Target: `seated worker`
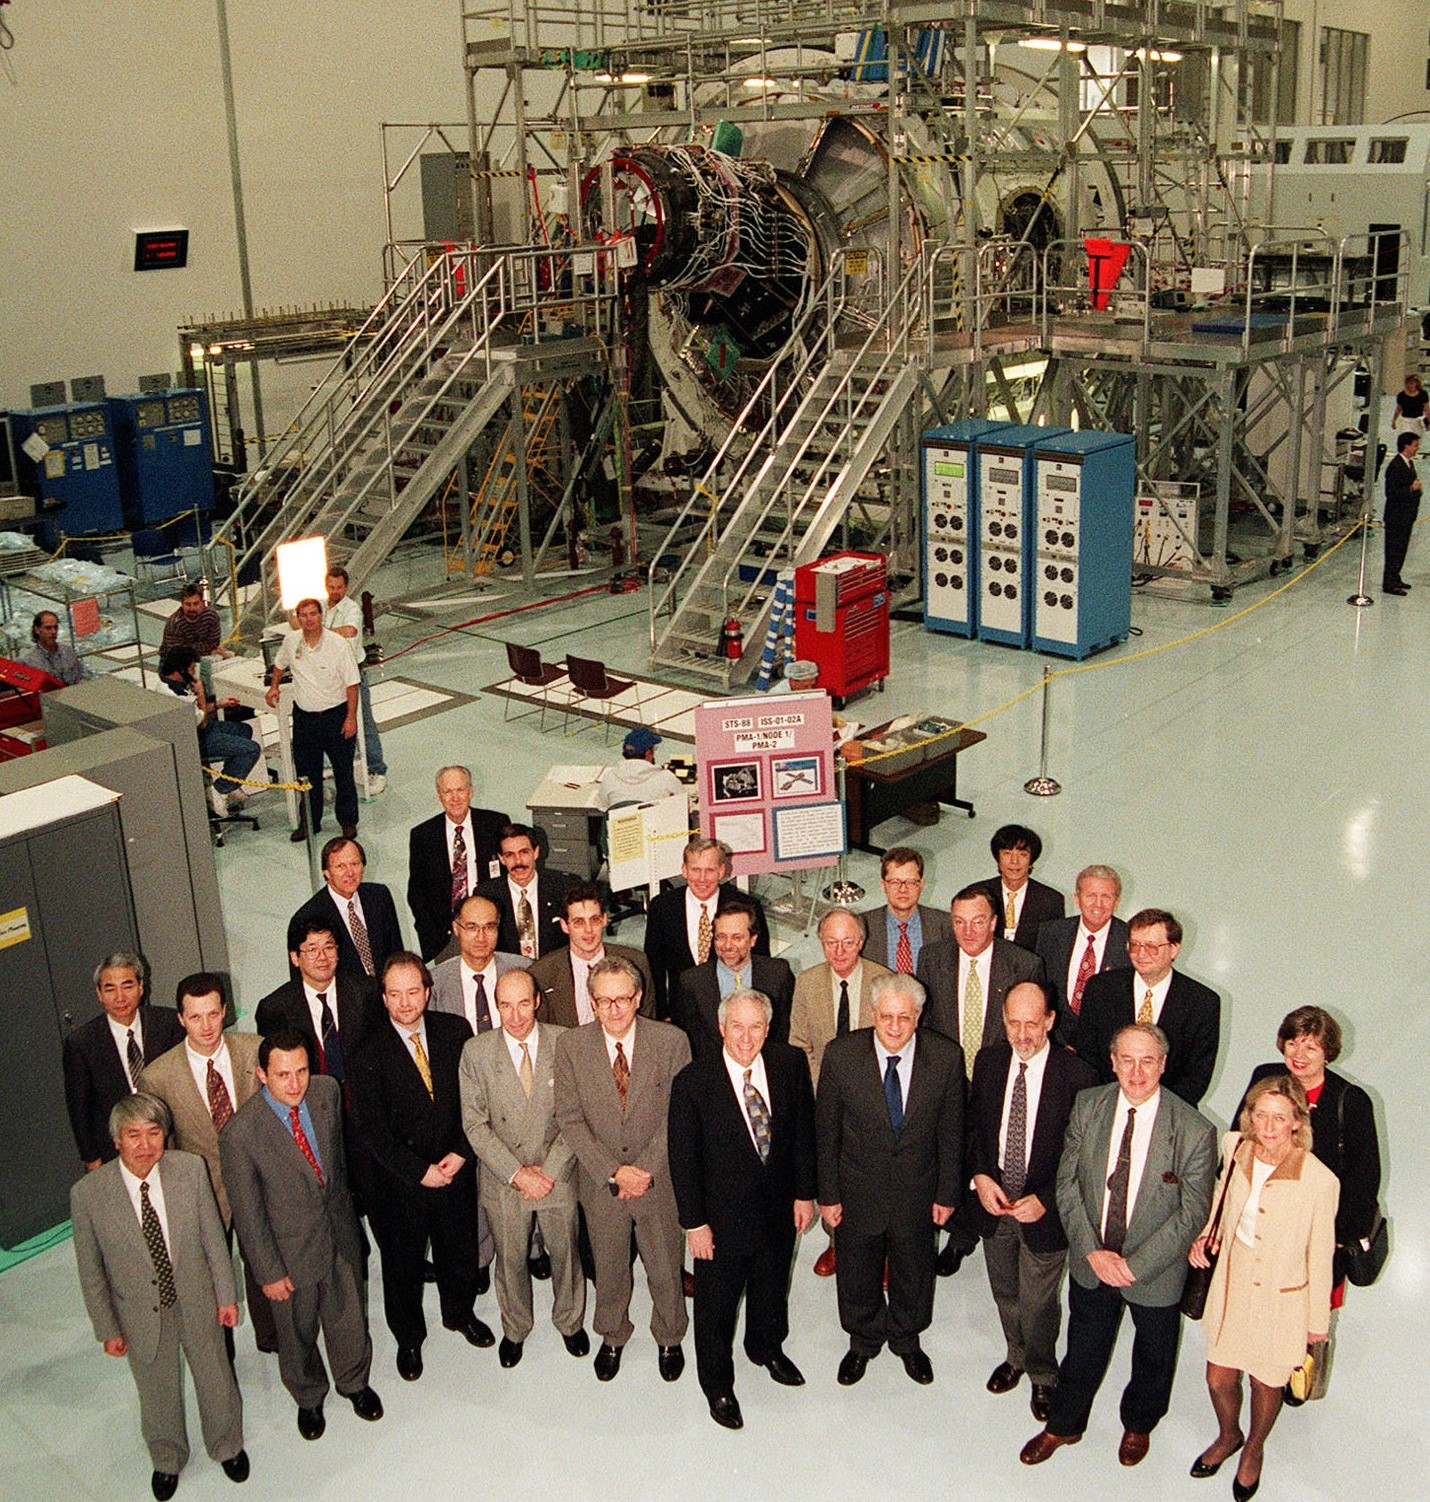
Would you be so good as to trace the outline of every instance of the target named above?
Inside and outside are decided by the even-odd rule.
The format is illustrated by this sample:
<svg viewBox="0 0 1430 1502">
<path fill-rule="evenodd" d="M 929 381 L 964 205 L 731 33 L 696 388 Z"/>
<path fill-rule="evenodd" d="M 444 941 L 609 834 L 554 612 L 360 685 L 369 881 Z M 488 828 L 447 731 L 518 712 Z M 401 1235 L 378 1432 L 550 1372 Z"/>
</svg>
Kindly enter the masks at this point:
<svg viewBox="0 0 1430 1502">
<path fill-rule="evenodd" d="M 31 630 L 32 645 L 23 649 L 17 660 L 22 664 L 48 674 L 65 686 L 73 686 L 90 675 L 71 645 L 59 641 L 59 618 L 53 610 L 40 610 L 34 617 Z"/>
<path fill-rule="evenodd" d="M 222 818 L 242 807 L 247 795 L 239 782 L 251 772 L 262 751 L 248 723 L 219 718 L 219 710 L 238 708 L 238 700 L 230 698 L 213 701 L 206 695 L 198 670 L 198 656 L 192 647 L 177 647 L 161 658 L 160 677 L 175 694 L 194 696 L 201 758 L 206 767 L 221 761 L 223 775 L 214 777 L 209 789 L 210 802 L 216 814 Z"/>
<path fill-rule="evenodd" d="M 662 743 L 662 738 L 648 727 L 636 727 L 629 732 L 623 742 L 623 762 L 604 771 L 600 786 L 599 807 L 604 811 L 619 803 L 635 802 L 642 803 L 685 792 L 684 786 L 669 769 L 656 766 L 654 759 L 655 747 Z"/>
</svg>

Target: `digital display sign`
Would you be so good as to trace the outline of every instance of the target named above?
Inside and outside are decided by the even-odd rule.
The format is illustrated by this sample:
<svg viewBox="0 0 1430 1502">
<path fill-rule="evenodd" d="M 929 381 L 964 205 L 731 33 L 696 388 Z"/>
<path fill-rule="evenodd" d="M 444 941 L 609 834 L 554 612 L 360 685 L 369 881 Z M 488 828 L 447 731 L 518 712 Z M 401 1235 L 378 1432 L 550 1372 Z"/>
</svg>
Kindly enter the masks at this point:
<svg viewBox="0 0 1430 1502">
<path fill-rule="evenodd" d="M 187 262 L 189 232 L 186 228 L 158 231 L 137 231 L 135 237 L 134 271 L 184 268 Z"/>
</svg>

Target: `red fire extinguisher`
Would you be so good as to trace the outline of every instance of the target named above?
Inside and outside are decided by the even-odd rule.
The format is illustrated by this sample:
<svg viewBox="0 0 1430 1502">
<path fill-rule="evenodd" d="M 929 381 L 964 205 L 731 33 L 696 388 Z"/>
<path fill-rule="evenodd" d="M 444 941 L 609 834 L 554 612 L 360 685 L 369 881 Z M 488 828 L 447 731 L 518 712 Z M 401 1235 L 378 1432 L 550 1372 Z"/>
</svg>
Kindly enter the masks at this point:
<svg viewBox="0 0 1430 1502">
<path fill-rule="evenodd" d="M 722 639 L 725 656 L 732 660 L 739 660 L 743 653 L 743 628 L 738 618 L 732 615 L 725 620 L 722 630 Z"/>
</svg>

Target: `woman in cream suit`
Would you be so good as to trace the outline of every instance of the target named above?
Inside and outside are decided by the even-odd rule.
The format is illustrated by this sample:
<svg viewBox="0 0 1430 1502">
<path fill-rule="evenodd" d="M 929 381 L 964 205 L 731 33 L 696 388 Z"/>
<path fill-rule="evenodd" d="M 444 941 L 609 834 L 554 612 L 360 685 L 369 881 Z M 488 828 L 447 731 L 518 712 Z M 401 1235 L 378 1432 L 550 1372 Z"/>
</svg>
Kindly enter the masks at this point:
<svg viewBox="0 0 1430 1502">
<path fill-rule="evenodd" d="M 1308 1344 L 1326 1338 L 1334 1249 L 1334 1225 L 1339 1189 L 1335 1176 L 1312 1156 L 1309 1109 L 1303 1089 L 1290 1075 L 1281 1074 L 1258 1081 L 1250 1090 L 1240 1116 L 1240 1134 L 1226 1137 L 1224 1175 L 1231 1175 L 1216 1239 L 1222 1249 L 1213 1275 L 1203 1321 L 1208 1340 L 1207 1383 L 1219 1426 L 1218 1437 L 1191 1467 L 1192 1477 L 1210 1477 L 1236 1451 L 1243 1450 L 1232 1489 L 1237 1502 L 1247 1502 L 1259 1487 L 1264 1443 L 1280 1411 L 1283 1386 L 1304 1357 Z M 1249 1376 L 1252 1391 L 1250 1429 L 1244 1436 L 1240 1424 L 1242 1371 Z M 1188 1253 L 1193 1266 L 1206 1266 L 1211 1221 Z"/>
</svg>

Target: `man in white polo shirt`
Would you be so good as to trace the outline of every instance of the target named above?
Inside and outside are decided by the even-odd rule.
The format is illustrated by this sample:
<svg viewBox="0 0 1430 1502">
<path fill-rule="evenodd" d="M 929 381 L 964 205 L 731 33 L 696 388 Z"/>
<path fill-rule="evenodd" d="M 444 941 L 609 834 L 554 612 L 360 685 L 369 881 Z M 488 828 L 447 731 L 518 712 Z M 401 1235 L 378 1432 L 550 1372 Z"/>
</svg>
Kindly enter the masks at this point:
<svg viewBox="0 0 1430 1502">
<path fill-rule="evenodd" d="M 359 696 L 359 672 L 346 640 L 323 627 L 321 602 L 311 598 L 299 602 L 296 611 L 300 632 L 287 634 L 276 655 L 266 702 L 276 710 L 282 673 L 291 668 L 294 694 L 292 742 L 295 773 L 310 782 L 309 805 L 313 833 L 321 828 L 324 801 L 323 760 L 325 755 L 333 768 L 335 813 L 345 837 L 352 838 L 357 834 L 358 806 L 353 767 Z M 296 843 L 307 837 L 302 819 L 291 837 Z"/>
</svg>

